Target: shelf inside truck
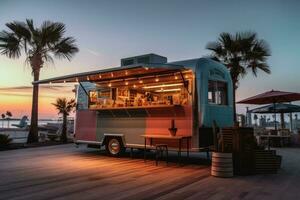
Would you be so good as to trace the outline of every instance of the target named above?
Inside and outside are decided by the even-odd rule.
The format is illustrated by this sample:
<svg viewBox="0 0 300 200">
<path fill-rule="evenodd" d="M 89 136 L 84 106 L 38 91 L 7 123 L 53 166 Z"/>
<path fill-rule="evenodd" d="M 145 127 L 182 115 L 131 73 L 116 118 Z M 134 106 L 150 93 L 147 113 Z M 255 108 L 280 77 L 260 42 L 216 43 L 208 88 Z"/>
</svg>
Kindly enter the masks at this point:
<svg viewBox="0 0 300 200">
<path fill-rule="evenodd" d="M 98 112 L 98 114 L 102 117 L 155 117 L 170 116 L 174 116 L 174 117 L 181 114 L 185 111 L 184 110 L 183 106 L 179 105 L 154 105 L 150 106 L 140 106 L 124 107 L 120 107 L 100 108 L 90 108 L 90 110 L 94 110 Z"/>
</svg>

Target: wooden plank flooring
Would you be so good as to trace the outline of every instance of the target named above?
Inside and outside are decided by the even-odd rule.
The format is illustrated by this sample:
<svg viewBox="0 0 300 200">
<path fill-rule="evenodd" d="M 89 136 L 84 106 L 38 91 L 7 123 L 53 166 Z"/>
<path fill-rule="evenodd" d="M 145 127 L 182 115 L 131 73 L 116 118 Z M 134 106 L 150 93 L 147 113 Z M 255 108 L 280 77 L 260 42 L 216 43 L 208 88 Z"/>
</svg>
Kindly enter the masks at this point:
<svg viewBox="0 0 300 200">
<path fill-rule="evenodd" d="M 163 161 L 157 167 L 152 159 L 144 163 L 141 153 L 135 152 L 135 159 L 130 159 L 128 154 L 120 158 L 112 158 L 97 150 L 91 150 L 84 147 L 76 148 L 72 144 L 25 149 L 0 152 L 0 200 L 15 199 L 41 199 L 45 200 L 56 199 L 128 199 L 132 200 L 139 199 L 215 199 L 300 199 L 300 193 L 298 188 L 300 183 L 300 149 L 280 149 L 280 154 L 284 155 L 283 168 L 278 175 L 264 175 L 241 177 L 236 177 L 228 179 L 210 177 L 210 169 L 204 154 L 194 157 L 182 167 L 177 166 L 175 156 L 171 156 L 172 163 L 167 167 Z"/>
</svg>

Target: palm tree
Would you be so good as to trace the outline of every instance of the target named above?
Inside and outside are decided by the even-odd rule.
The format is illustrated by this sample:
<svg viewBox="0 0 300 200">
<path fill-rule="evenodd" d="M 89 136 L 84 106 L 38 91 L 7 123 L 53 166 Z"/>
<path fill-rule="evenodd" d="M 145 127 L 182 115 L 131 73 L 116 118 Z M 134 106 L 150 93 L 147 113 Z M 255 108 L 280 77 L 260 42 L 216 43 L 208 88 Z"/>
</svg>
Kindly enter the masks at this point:
<svg viewBox="0 0 300 200">
<path fill-rule="evenodd" d="M 2 129 L 4 126 L 4 121 L 5 117 L 6 117 L 4 113 L 1 114 L 2 122 Z"/>
<path fill-rule="evenodd" d="M 234 119 L 236 123 L 236 89 L 238 88 L 240 79 L 244 77 L 247 74 L 248 70 L 252 71 L 253 75 L 257 76 L 258 69 L 269 74 L 271 73 L 270 68 L 266 61 L 271 54 L 268 45 L 264 40 L 258 39 L 257 34 L 252 32 L 239 32 L 234 35 L 227 33 L 221 33 L 217 41 L 208 43 L 206 47 L 207 49 L 212 51 L 213 58 L 227 66 L 230 71 L 234 88 L 233 93 L 233 99 Z"/>
<path fill-rule="evenodd" d="M 55 103 L 52 103 L 56 108 L 58 110 L 58 114 L 62 114 L 63 116 L 63 124 L 61 136 L 61 142 L 66 143 L 67 143 L 67 117 L 74 108 L 75 108 L 76 104 L 74 99 L 69 100 L 69 101 L 65 98 L 57 98 Z"/>
<path fill-rule="evenodd" d="M 26 56 L 26 63 L 30 64 L 34 81 L 39 81 L 40 72 L 46 62 L 53 62 L 53 56 L 59 58 L 65 58 L 70 60 L 75 53 L 79 51 L 75 44 L 75 39 L 71 37 L 64 37 L 65 30 L 65 26 L 63 23 L 46 21 L 39 27 L 35 27 L 32 20 L 27 19 L 26 22 L 20 22 L 16 21 L 6 24 L 9 30 L 0 32 L 0 53 L 10 58 L 19 58 L 23 49 Z M 33 84 L 32 108 L 31 115 L 31 123 L 27 143 L 38 142 L 37 126 L 38 118 L 38 98 L 39 88 L 37 84 Z"/>
<path fill-rule="evenodd" d="M 9 111 L 6 112 L 6 118 L 8 123 L 8 127 L 9 129 L 10 119 L 12 117 L 12 113 Z"/>
</svg>

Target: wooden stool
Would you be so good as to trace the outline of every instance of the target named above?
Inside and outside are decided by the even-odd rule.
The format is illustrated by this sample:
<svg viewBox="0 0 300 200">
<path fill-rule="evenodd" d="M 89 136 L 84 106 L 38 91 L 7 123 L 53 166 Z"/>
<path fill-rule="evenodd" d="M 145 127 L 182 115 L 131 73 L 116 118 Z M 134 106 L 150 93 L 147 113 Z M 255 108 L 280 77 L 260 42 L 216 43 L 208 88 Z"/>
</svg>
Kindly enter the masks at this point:
<svg viewBox="0 0 300 200">
<path fill-rule="evenodd" d="M 168 148 L 167 144 L 158 144 L 154 145 L 156 146 L 156 167 L 158 164 L 158 159 L 159 157 L 163 157 L 163 153 L 165 150 L 166 154 L 166 163 L 168 166 Z"/>
</svg>

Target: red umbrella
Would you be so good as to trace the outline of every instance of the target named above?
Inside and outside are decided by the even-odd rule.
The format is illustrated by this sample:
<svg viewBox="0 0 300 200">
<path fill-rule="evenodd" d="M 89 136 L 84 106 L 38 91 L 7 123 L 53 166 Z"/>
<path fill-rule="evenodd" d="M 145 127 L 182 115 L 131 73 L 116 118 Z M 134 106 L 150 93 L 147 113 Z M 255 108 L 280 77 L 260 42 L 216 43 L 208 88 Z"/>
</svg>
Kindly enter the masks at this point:
<svg viewBox="0 0 300 200">
<path fill-rule="evenodd" d="M 265 104 L 276 103 L 289 102 L 296 101 L 300 100 L 300 93 L 290 92 L 278 91 L 273 90 L 251 97 L 247 98 L 236 103 L 251 104 Z"/>
</svg>

